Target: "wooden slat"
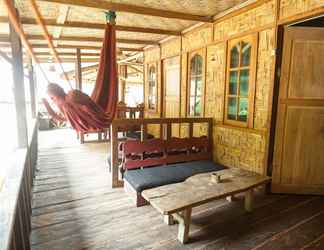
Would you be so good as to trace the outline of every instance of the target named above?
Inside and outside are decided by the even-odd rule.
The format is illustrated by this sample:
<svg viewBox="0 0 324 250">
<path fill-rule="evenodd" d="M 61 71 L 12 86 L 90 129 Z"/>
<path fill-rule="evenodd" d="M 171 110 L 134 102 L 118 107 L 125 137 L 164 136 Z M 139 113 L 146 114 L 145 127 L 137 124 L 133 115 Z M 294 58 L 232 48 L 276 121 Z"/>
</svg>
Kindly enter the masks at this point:
<svg viewBox="0 0 324 250">
<path fill-rule="evenodd" d="M 64 4 L 78 6 L 96 8 L 96 9 L 111 10 L 132 13 L 161 17 L 186 20 L 204 22 L 212 22 L 214 18 L 207 16 L 203 16 L 191 14 L 165 10 L 133 5 L 118 3 L 109 2 L 102 0 L 98 0 L 94 1 L 90 0 L 40 0 L 47 2 Z"/>
</svg>

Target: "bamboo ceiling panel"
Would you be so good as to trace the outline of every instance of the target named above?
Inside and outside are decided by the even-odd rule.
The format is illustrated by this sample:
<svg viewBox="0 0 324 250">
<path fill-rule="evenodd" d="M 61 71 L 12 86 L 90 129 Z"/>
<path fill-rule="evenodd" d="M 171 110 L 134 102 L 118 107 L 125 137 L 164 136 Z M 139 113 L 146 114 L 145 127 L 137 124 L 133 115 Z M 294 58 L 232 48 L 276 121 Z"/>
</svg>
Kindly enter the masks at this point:
<svg viewBox="0 0 324 250">
<path fill-rule="evenodd" d="M 149 40 L 158 41 L 166 37 L 166 35 L 153 34 L 143 33 L 130 32 L 122 31 L 117 31 L 117 33 L 116 37 L 122 39 L 130 39 Z M 90 37 L 88 36 L 94 37 L 98 37 L 103 38 L 104 34 L 104 30 L 87 29 L 69 28 L 64 28 L 61 35 L 64 36 L 79 36 Z"/>
<path fill-rule="evenodd" d="M 108 2 L 126 4 L 134 5 L 153 8 L 157 9 L 174 11 L 186 13 L 199 15 L 208 16 L 214 15 L 230 8 L 245 1 L 246 0 L 105 0 Z"/>
<path fill-rule="evenodd" d="M 42 35 L 44 34 L 40 26 L 34 25 L 23 25 L 23 29 L 26 34 L 31 35 Z M 47 28 L 50 34 L 51 34 L 52 36 L 55 31 L 56 30 L 55 27 L 49 26 Z"/>
<path fill-rule="evenodd" d="M 37 1 L 37 4 L 40 11 L 44 19 L 56 19 L 59 14 L 60 5 L 44 2 Z M 19 13 L 21 17 L 25 17 L 34 18 L 34 13 L 31 6 L 30 2 L 27 0 L 18 0 L 17 2 L 16 0 L 16 5 L 19 11 Z"/>
<path fill-rule="evenodd" d="M 145 28 L 145 27 L 162 29 L 171 30 L 175 30 L 177 31 L 182 30 L 196 23 L 196 22 L 180 20 L 178 19 L 170 19 L 150 16 L 131 13 L 117 12 L 116 23 L 118 25 L 122 25 L 136 27 L 141 27 Z M 95 23 L 105 23 L 106 21 L 105 14 L 103 10 L 99 10 L 90 8 L 71 6 L 68 17 L 67 21 L 73 21 Z"/>
</svg>

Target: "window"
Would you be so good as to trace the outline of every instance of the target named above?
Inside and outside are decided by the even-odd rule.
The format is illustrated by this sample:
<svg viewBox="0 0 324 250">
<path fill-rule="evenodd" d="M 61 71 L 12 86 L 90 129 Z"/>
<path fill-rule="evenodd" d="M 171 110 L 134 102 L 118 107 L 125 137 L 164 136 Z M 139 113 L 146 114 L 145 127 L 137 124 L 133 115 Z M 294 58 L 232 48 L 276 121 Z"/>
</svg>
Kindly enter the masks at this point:
<svg viewBox="0 0 324 250">
<path fill-rule="evenodd" d="M 149 65 L 148 74 L 148 109 L 151 110 L 156 110 L 157 104 L 156 97 L 158 96 L 156 95 L 157 89 L 156 66 L 154 65 Z"/>
<path fill-rule="evenodd" d="M 249 36 L 247 37 L 233 40 L 229 42 L 227 72 L 226 95 L 225 123 L 246 127 L 253 127 L 253 108 L 254 88 L 255 56 L 256 40 L 255 36 Z"/>
<path fill-rule="evenodd" d="M 204 81 L 203 74 L 203 56 L 197 53 L 196 53 L 191 57 L 190 61 L 189 80 L 189 116 L 201 116 L 202 114 L 203 102 L 203 79 Z"/>
</svg>

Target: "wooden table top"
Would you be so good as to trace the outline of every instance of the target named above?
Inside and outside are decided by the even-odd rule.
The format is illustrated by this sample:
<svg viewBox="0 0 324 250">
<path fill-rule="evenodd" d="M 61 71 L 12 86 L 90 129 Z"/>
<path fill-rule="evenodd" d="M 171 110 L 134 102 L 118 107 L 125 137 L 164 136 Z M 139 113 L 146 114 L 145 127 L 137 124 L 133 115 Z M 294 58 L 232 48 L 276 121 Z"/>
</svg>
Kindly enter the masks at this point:
<svg viewBox="0 0 324 250">
<path fill-rule="evenodd" d="M 166 215 L 181 211 L 187 208 L 198 206 L 208 202 L 242 192 L 262 184 L 269 182 L 271 178 L 267 176 L 263 176 L 255 173 L 237 168 L 231 168 L 224 170 L 195 175 L 180 183 L 167 185 L 151 189 L 145 190 L 142 192 L 142 196 L 154 207 L 162 214 Z M 221 183 L 216 183 L 212 181 L 212 173 L 216 173 L 221 176 Z"/>
</svg>

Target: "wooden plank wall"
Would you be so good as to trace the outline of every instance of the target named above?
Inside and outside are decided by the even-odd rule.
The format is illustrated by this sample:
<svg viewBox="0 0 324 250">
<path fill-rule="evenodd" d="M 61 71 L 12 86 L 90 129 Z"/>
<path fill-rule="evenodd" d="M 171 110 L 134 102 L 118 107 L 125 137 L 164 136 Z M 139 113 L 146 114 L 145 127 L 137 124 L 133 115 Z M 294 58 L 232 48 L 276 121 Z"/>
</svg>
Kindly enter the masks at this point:
<svg viewBox="0 0 324 250">
<path fill-rule="evenodd" d="M 230 167 L 238 167 L 254 171 L 263 174 L 267 172 L 268 145 L 271 121 L 272 98 L 275 69 L 275 56 L 277 24 L 284 24 L 307 17 L 324 14 L 324 2 L 315 0 L 263 0 L 242 11 L 218 18 L 213 24 L 205 24 L 184 34 L 180 37 L 174 38 L 162 43 L 159 47 L 152 48 L 145 50 L 145 65 L 154 62 L 158 62 L 158 108 L 156 113 L 145 112 L 145 118 L 161 117 L 162 109 L 162 70 L 161 63 L 163 59 L 177 55 L 181 55 L 181 94 L 180 98 L 181 106 L 181 117 L 186 117 L 187 97 L 187 80 L 188 54 L 198 49 L 204 49 L 206 54 L 206 86 L 204 112 L 204 117 L 212 117 L 214 121 L 214 160 Z M 228 40 L 246 35 L 258 33 L 258 45 L 257 66 L 253 128 L 240 128 L 224 124 L 224 100 L 226 73 L 226 57 Z M 198 125 L 194 130 L 194 135 L 199 135 L 205 128 Z M 145 78 L 145 104 L 147 108 L 147 98 L 148 82 Z M 149 128 L 149 133 L 158 134 L 158 127 L 154 129 Z M 186 127 L 181 127 L 181 135 L 186 133 Z M 275 19 L 277 10 L 279 14 L 279 20 Z"/>
</svg>

